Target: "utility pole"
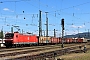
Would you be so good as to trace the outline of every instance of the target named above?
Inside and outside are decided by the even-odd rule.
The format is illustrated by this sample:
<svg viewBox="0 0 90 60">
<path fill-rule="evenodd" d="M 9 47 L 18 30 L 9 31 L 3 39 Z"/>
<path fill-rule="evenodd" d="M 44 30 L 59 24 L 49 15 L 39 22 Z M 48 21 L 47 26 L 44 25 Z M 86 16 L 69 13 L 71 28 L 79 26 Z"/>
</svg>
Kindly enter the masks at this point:
<svg viewBox="0 0 90 60">
<path fill-rule="evenodd" d="M 45 30 L 44 32 L 44 38 L 45 36 Z"/>
<path fill-rule="evenodd" d="M 62 30 L 62 43 L 61 47 L 64 48 L 63 41 L 64 43 L 63 39 L 64 41 L 64 36 L 63 38 L 64 34 L 64 19 L 61 20 Z"/>
<path fill-rule="evenodd" d="M 89 36 L 89 28 L 88 30 L 88 38 Z"/>
<path fill-rule="evenodd" d="M 79 28 L 78 26 L 78 38 L 80 38 L 79 31 L 80 26 Z"/>
<path fill-rule="evenodd" d="M 39 37 L 42 36 L 42 24 L 41 15 L 41 11 L 39 9 Z"/>
<path fill-rule="evenodd" d="M 81 27 L 78 27 L 78 35 L 79 33 L 79 28 Z"/>
<path fill-rule="evenodd" d="M 3 27 L 2 25 L 1 35 L 2 41 L 2 45 L 3 43 Z"/>
<path fill-rule="evenodd" d="M 54 37 L 56 37 L 56 32 L 54 28 Z"/>
<path fill-rule="evenodd" d="M 22 35 L 23 33 L 23 28 L 22 30 Z"/>
<path fill-rule="evenodd" d="M 13 33 L 13 27 L 11 27 L 11 33 Z"/>
<path fill-rule="evenodd" d="M 49 12 L 45 12 L 46 14 L 46 37 L 48 37 L 48 20 L 47 13 Z"/>
</svg>

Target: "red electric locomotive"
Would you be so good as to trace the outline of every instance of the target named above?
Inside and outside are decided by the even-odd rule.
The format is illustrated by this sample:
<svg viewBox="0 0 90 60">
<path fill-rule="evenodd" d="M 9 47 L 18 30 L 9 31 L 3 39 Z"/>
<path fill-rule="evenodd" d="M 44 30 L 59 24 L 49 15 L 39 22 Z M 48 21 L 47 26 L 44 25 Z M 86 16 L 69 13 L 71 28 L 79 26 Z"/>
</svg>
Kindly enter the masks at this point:
<svg viewBox="0 0 90 60">
<path fill-rule="evenodd" d="M 17 32 L 13 33 L 9 33 L 5 34 L 5 45 L 6 47 L 10 47 L 15 46 L 16 47 L 17 46 L 30 45 L 37 45 L 38 44 L 38 40 L 36 35 L 33 35 L 21 34 Z"/>
</svg>

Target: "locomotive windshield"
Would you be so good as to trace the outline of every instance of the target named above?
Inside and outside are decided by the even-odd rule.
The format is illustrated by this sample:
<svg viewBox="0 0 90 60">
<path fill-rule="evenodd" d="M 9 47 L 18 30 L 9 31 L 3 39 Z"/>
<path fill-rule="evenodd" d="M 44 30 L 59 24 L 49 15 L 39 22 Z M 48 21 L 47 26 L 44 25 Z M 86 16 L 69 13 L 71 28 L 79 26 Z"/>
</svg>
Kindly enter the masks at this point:
<svg viewBox="0 0 90 60">
<path fill-rule="evenodd" d="M 7 39 L 9 39 L 13 38 L 14 34 L 13 33 L 9 33 L 5 35 L 6 40 Z"/>
</svg>

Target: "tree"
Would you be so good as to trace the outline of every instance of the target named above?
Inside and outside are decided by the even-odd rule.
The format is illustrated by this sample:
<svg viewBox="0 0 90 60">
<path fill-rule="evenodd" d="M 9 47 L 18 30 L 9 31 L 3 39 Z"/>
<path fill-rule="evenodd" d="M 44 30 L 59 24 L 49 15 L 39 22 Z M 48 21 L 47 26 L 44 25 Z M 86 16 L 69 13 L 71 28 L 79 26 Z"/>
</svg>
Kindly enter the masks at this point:
<svg viewBox="0 0 90 60">
<path fill-rule="evenodd" d="M 3 39 L 3 31 L 1 30 L 0 34 L 0 38 Z"/>
</svg>

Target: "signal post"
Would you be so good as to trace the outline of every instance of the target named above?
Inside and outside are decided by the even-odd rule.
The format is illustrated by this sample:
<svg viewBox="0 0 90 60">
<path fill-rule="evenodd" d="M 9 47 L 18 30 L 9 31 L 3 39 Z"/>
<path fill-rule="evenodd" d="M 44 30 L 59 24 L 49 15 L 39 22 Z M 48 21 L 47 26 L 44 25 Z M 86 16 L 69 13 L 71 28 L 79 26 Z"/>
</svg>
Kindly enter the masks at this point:
<svg viewBox="0 0 90 60">
<path fill-rule="evenodd" d="M 63 45 L 64 41 L 64 19 L 61 20 L 62 32 L 62 43 L 61 47 L 64 48 L 64 43 Z"/>
</svg>

